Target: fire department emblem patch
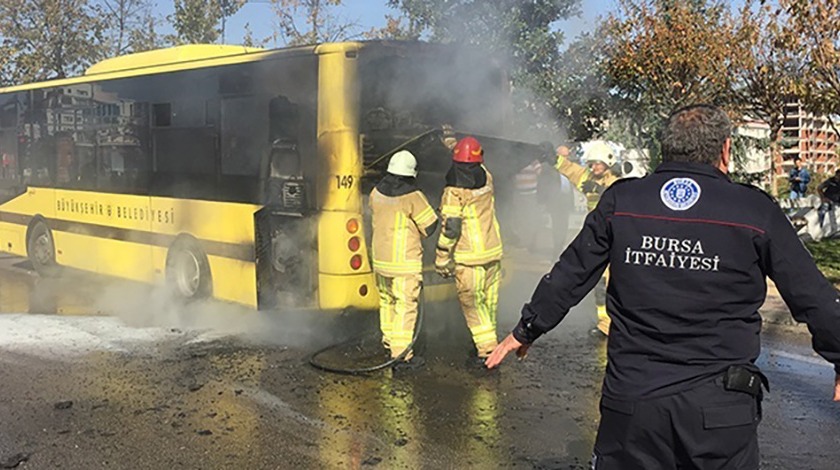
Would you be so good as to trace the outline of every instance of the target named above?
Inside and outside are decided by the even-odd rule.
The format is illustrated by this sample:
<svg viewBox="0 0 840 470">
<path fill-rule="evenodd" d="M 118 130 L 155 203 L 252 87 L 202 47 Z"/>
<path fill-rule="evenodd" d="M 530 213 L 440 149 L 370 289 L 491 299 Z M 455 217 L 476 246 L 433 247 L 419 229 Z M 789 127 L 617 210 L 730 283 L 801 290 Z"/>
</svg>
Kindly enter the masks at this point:
<svg viewBox="0 0 840 470">
<path fill-rule="evenodd" d="M 665 183 L 661 188 L 660 195 L 662 201 L 670 210 L 681 211 L 686 210 L 692 207 L 699 200 L 701 193 L 701 188 L 697 182 L 690 178 L 673 178 Z"/>
</svg>

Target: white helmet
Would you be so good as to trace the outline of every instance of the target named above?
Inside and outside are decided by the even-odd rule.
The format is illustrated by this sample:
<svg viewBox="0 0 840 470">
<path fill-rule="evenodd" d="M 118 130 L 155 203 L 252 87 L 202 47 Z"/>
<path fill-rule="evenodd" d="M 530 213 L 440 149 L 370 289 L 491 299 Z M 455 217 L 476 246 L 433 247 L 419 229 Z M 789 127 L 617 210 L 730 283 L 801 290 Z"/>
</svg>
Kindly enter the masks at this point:
<svg viewBox="0 0 840 470">
<path fill-rule="evenodd" d="M 416 177 L 417 173 L 416 169 L 417 163 L 413 154 L 406 150 L 401 150 L 392 156 L 389 162 L 387 172 L 394 175 L 410 177 Z"/>
<path fill-rule="evenodd" d="M 586 163 L 599 162 L 603 163 L 608 167 L 615 165 L 617 160 L 613 149 L 606 141 L 595 141 L 587 145 L 584 155 L 584 159 Z"/>
</svg>

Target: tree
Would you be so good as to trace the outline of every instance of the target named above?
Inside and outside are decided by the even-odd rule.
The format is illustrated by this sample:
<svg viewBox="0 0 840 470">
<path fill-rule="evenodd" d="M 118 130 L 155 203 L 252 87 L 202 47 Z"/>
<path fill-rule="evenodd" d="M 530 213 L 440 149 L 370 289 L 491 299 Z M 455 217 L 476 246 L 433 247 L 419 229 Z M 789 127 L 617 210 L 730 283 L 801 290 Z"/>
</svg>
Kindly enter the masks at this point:
<svg viewBox="0 0 840 470">
<path fill-rule="evenodd" d="M 162 20 L 157 17 L 150 11 L 142 17 L 142 22 L 135 28 L 130 31 L 129 38 L 130 49 L 134 52 L 139 52 L 161 48 L 166 46 L 165 37 L 158 32 L 158 27 Z"/>
<path fill-rule="evenodd" d="M 579 0 L 389 0 L 389 5 L 402 11 L 407 24 L 391 24 L 391 34 L 413 38 L 428 37 L 437 41 L 467 44 L 507 61 L 510 70 L 514 93 L 514 104 L 521 116 L 525 113 L 533 115 L 532 127 L 544 134 L 555 134 L 558 130 L 556 123 L 563 110 L 557 100 L 557 73 L 563 34 L 555 27 L 555 23 L 579 13 Z"/>
<path fill-rule="evenodd" d="M 244 4 L 246 0 L 174 0 L 175 11 L 171 18 L 176 34 L 169 38 L 171 42 L 185 44 L 213 43 L 223 36 L 226 19 L 235 14 Z"/>
<path fill-rule="evenodd" d="M 342 4 L 342 0 L 271 0 L 272 7 L 277 17 L 276 34 L 289 46 L 338 41 L 350 39 L 355 35 L 359 27 L 358 23 L 340 18 L 334 13 L 334 9 Z"/>
<path fill-rule="evenodd" d="M 776 162 L 781 159 L 780 147 L 786 106 L 799 93 L 799 79 L 802 75 L 804 63 L 795 51 L 789 48 L 785 40 L 783 12 L 768 5 L 755 5 L 752 0 L 748 0 L 741 9 L 737 22 L 736 40 L 745 46 L 743 55 L 736 75 L 739 79 L 736 91 L 747 112 L 765 122 L 770 127 L 769 146 L 771 167 L 770 188 L 772 194 L 777 194 L 775 174 Z"/>
<path fill-rule="evenodd" d="M 101 0 L 101 5 L 107 27 L 104 32 L 103 56 L 113 57 L 132 52 L 139 52 L 145 49 L 146 42 L 137 40 L 147 28 L 149 19 L 152 15 L 152 5 L 150 0 Z"/>
<path fill-rule="evenodd" d="M 608 129 L 615 131 L 621 123 L 608 119 L 611 109 L 615 107 L 603 67 L 604 59 L 603 50 L 604 44 L 599 36 L 587 33 L 569 45 L 562 53 L 559 59 L 552 99 L 553 106 L 557 111 L 562 126 L 567 130 L 569 139 L 575 141 L 585 141 L 601 135 Z M 626 141 L 620 137 L 618 141 Z"/>
<path fill-rule="evenodd" d="M 242 41 L 242 45 L 248 47 L 264 47 L 268 42 L 271 38 L 265 38 L 259 39 L 255 37 L 249 23 L 244 24 L 244 35 Z"/>
<path fill-rule="evenodd" d="M 802 96 L 805 107 L 812 112 L 828 116 L 840 114 L 840 0 L 779 0 L 779 7 L 789 15 L 784 31 L 787 48 L 801 52 L 807 60 L 807 73 L 802 75 Z"/>
<path fill-rule="evenodd" d="M 28 82 L 69 76 L 80 72 L 98 58 L 101 52 L 99 48 L 103 29 L 102 16 L 97 6 L 90 5 L 86 0 L 5 0 L 0 3 L 0 37 L 2 41 L 0 48 L 4 58 L 0 63 L 0 80 L 5 84 Z"/>
<path fill-rule="evenodd" d="M 676 108 L 695 103 L 709 103 L 719 105 L 728 110 L 733 117 L 740 118 L 741 109 L 735 95 L 736 75 L 744 55 L 743 45 L 738 42 L 737 29 L 725 3 L 717 0 L 694 0 L 687 2 L 672 0 L 619 0 L 619 12 L 608 15 L 599 32 L 605 39 L 605 69 L 611 89 L 621 106 L 620 112 L 655 158 L 659 155 L 655 137 L 663 119 Z"/>
</svg>

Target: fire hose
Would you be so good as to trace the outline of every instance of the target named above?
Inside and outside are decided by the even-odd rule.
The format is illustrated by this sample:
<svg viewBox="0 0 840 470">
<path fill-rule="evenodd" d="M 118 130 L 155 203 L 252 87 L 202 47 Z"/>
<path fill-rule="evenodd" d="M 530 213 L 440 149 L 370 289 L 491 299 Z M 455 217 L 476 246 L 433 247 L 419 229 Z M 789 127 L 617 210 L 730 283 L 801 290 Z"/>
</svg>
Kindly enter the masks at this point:
<svg viewBox="0 0 840 470">
<path fill-rule="evenodd" d="M 418 313 L 413 336 L 409 344 L 404 351 L 397 356 L 385 362 L 371 366 L 355 368 L 344 368 L 328 365 L 318 360 L 319 356 L 327 352 L 344 347 L 351 344 L 357 343 L 361 344 L 361 341 L 374 335 L 369 333 L 354 337 L 346 341 L 328 346 L 313 353 L 309 358 L 309 364 L 314 368 L 328 372 L 346 375 L 361 375 L 385 369 L 394 365 L 403 360 L 412 350 L 417 341 L 422 328 L 424 315 L 424 303 L 421 292 L 420 302 L 418 304 Z"/>
</svg>

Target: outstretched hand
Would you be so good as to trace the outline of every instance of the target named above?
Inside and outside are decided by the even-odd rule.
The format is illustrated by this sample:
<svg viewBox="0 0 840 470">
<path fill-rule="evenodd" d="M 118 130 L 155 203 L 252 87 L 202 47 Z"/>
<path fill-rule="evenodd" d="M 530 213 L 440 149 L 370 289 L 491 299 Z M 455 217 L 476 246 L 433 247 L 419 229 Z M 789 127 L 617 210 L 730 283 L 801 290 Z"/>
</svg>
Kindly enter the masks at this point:
<svg viewBox="0 0 840 470">
<path fill-rule="evenodd" d="M 516 355 L 520 360 L 526 357 L 530 344 L 524 344 L 520 342 L 510 333 L 492 352 L 485 362 L 485 366 L 490 369 L 497 367 L 510 352 L 516 351 Z"/>
<path fill-rule="evenodd" d="M 833 401 L 838 402 L 840 402 L 840 374 L 836 374 L 835 382 L 834 393 Z"/>
</svg>

